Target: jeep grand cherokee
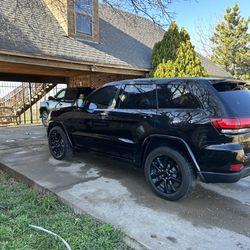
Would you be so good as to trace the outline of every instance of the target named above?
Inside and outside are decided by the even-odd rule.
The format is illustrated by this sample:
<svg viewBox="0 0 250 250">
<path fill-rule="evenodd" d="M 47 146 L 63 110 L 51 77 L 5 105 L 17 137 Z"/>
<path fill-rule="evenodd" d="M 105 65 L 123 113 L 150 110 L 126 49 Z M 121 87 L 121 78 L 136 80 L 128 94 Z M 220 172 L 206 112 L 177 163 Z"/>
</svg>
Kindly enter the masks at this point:
<svg viewBox="0 0 250 250">
<path fill-rule="evenodd" d="M 82 149 L 86 148 L 123 159 L 128 160 L 137 166 L 144 168 L 146 178 L 152 189 L 158 195 L 169 200 L 177 200 L 191 193 L 198 176 L 202 182 L 235 182 L 250 174 L 250 93 L 245 82 L 224 79 L 204 78 L 169 78 L 167 79 L 141 79 L 120 81 L 107 84 L 93 92 L 87 97 L 83 106 L 71 107 L 52 112 L 48 128 L 49 149 L 54 158 L 59 160 L 70 157 L 74 148 Z"/>
</svg>

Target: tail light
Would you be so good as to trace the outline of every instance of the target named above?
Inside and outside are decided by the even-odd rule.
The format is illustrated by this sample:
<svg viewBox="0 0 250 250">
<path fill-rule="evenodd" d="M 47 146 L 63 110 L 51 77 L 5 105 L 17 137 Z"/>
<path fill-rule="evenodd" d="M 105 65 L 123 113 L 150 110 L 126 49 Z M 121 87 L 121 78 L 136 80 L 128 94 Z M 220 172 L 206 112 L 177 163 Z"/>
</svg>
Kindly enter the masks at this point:
<svg viewBox="0 0 250 250">
<path fill-rule="evenodd" d="M 235 165 L 231 165 L 230 168 L 231 171 L 238 171 L 242 169 L 243 168 L 243 164 L 233 164 Z"/>
<path fill-rule="evenodd" d="M 211 122 L 214 128 L 225 130 L 239 130 L 244 129 L 250 127 L 250 118 L 213 118 L 212 117 Z"/>
</svg>

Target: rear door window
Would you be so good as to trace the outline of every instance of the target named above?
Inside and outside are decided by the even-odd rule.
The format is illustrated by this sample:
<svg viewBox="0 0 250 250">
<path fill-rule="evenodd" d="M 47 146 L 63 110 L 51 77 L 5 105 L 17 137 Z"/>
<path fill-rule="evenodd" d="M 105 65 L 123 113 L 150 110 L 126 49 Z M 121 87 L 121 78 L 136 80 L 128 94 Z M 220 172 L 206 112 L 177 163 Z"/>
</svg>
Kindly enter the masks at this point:
<svg viewBox="0 0 250 250">
<path fill-rule="evenodd" d="M 186 83 L 176 83 L 172 82 L 174 83 L 160 84 L 158 85 L 157 90 L 158 100 L 158 104 L 160 109 L 193 109 L 200 108 L 200 105 L 198 100 L 190 91 Z"/>
</svg>

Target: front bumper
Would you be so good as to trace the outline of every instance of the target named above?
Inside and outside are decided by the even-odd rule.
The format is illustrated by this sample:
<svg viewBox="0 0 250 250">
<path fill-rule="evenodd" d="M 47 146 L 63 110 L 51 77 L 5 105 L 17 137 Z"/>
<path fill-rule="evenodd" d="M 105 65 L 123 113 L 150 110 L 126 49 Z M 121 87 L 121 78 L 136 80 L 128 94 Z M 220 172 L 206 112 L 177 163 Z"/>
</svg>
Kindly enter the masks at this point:
<svg viewBox="0 0 250 250">
<path fill-rule="evenodd" d="M 201 172 L 200 171 L 199 176 L 202 182 L 209 183 L 233 183 L 238 181 L 242 178 L 249 176 L 250 176 L 250 166 L 246 166 L 248 167 L 245 167 L 241 170 L 237 172 L 224 173 L 214 172 Z"/>
</svg>

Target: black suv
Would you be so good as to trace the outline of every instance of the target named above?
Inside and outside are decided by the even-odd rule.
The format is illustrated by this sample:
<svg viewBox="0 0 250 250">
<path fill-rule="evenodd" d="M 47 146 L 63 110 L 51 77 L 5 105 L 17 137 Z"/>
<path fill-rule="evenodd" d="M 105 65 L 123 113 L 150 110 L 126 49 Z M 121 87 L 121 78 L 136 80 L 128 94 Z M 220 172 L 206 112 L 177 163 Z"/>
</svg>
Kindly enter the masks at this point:
<svg viewBox="0 0 250 250">
<path fill-rule="evenodd" d="M 193 190 L 197 176 L 204 182 L 237 182 L 240 178 L 250 175 L 250 92 L 247 88 L 246 82 L 222 79 L 202 78 L 170 78 L 166 79 L 141 79 L 120 81 L 107 84 L 95 91 L 87 97 L 83 106 L 67 108 L 52 112 L 48 128 L 49 149 L 54 158 L 59 160 L 70 157 L 74 148 L 86 148 L 130 161 L 139 167 L 144 168 L 146 178 L 155 193 L 168 200 L 177 200 L 189 194 Z"/>
</svg>

